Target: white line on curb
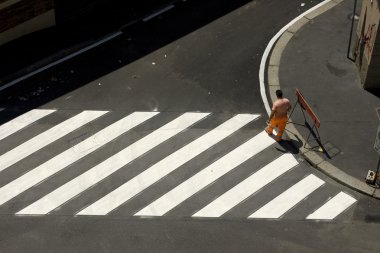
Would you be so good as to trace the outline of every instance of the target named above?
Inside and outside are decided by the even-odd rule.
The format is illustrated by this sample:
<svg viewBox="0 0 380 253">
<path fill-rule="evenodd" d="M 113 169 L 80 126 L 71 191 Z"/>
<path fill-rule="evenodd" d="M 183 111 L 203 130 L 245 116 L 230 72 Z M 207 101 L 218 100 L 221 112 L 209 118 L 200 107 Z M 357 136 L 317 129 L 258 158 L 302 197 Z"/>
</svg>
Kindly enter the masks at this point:
<svg viewBox="0 0 380 253">
<path fill-rule="evenodd" d="M 264 79 L 265 73 L 265 64 L 266 66 L 267 59 L 274 45 L 278 39 L 288 28 L 308 14 L 313 11 L 317 9 L 331 1 L 332 0 L 325 0 L 325 1 L 313 7 L 300 15 L 294 19 L 289 23 L 282 28 L 270 41 L 267 46 L 263 54 L 260 65 L 259 75 L 260 87 L 260 91 L 265 108 L 268 114 L 269 115 L 271 111 L 268 99 L 266 95 Z"/>
</svg>

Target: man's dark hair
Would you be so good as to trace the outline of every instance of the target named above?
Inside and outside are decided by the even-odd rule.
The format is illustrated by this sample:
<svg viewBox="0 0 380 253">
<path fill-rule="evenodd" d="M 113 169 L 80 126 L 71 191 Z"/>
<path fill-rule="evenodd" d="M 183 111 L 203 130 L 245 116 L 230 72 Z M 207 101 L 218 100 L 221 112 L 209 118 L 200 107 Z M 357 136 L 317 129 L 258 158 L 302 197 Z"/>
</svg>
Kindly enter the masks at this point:
<svg viewBox="0 0 380 253">
<path fill-rule="evenodd" d="M 282 98 L 283 96 L 283 92 L 280 90 L 276 90 L 276 95 L 278 98 Z"/>
</svg>

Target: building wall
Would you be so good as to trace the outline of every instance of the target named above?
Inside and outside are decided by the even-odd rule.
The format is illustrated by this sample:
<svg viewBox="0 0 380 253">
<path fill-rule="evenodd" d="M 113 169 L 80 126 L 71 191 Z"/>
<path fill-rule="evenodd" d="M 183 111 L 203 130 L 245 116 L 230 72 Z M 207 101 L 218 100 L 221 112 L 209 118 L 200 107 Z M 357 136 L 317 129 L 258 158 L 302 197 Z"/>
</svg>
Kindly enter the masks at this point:
<svg viewBox="0 0 380 253">
<path fill-rule="evenodd" d="M 0 46 L 12 40 L 32 32 L 55 25 L 55 13 L 53 0 L 0 0 Z"/>
<path fill-rule="evenodd" d="M 356 62 L 360 72 L 362 84 L 365 89 L 380 89 L 380 35 L 379 23 L 380 17 L 379 4 L 380 0 L 363 0 L 361 12 L 356 35 L 356 45 L 354 51 L 356 58 Z"/>
</svg>

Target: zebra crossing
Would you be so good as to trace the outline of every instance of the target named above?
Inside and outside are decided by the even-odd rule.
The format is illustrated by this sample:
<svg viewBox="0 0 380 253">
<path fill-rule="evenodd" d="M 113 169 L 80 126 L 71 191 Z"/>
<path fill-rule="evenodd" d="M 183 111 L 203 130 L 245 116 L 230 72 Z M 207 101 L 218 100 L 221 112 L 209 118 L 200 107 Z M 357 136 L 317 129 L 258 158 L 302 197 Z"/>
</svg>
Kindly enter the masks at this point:
<svg viewBox="0 0 380 253">
<path fill-rule="evenodd" d="M 180 216 L 198 218 L 220 218 L 244 207 L 250 213 L 239 218 L 256 219 L 281 219 L 305 202 L 309 203 L 307 213 L 297 219 L 320 220 L 332 220 L 352 209 L 357 200 L 349 194 L 334 188 L 302 166 L 292 154 L 275 152 L 271 149 L 278 144 L 263 131 L 264 119 L 258 114 L 239 114 L 235 115 L 193 112 L 180 113 L 140 112 L 131 113 L 100 111 L 63 112 L 59 110 L 34 109 L 0 126 L 0 214 L 31 215 L 57 215 L 61 214 L 78 216 L 99 215 L 122 215 L 139 217 Z M 299 176 L 296 182 L 282 185 L 282 190 L 274 196 L 265 193 L 279 189 L 278 184 L 286 175 Z M 329 194 L 321 201 L 312 197 L 324 186 Z M 269 198 L 261 201 L 256 197 L 260 195 Z"/>
</svg>

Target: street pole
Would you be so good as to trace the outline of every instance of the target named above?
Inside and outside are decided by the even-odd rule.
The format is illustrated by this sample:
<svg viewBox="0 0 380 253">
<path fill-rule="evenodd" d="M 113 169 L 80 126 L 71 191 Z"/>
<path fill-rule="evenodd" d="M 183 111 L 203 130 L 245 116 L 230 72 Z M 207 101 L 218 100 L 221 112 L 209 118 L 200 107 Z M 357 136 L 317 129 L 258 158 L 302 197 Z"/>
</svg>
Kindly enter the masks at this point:
<svg viewBox="0 0 380 253">
<path fill-rule="evenodd" d="M 354 25 L 355 16 L 356 14 L 357 0 L 355 0 L 354 3 L 353 13 L 351 19 L 352 19 L 351 26 L 349 41 L 348 46 L 347 54 L 347 58 L 351 60 L 351 61 L 355 61 L 356 59 L 350 57 L 351 44 L 353 31 Z"/>
</svg>

